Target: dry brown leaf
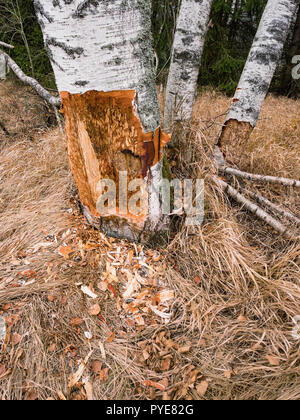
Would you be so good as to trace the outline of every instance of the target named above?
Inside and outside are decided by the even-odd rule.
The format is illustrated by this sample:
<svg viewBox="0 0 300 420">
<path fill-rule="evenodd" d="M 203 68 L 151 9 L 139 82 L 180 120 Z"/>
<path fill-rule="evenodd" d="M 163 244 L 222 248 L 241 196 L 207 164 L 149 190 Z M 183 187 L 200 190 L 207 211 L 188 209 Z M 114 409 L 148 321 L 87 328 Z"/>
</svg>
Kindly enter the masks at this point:
<svg viewBox="0 0 300 420">
<path fill-rule="evenodd" d="M 142 385 L 146 387 L 150 387 L 155 388 L 163 392 L 165 391 L 166 387 L 166 386 L 161 383 L 154 382 L 150 380 L 147 380 L 143 382 Z"/>
<path fill-rule="evenodd" d="M 161 366 L 161 370 L 164 371 L 168 371 L 170 370 L 171 362 L 171 358 L 167 358 L 163 360 Z"/>
<path fill-rule="evenodd" d="M 97 374 L 101 374 L 100 373 L 102 369 L 102 362 L 98 361 L 93 361 L 92 364 L 92 371 Z"/>
<path fill-rule="evenodd" d="M 22 339 L 22 336 L 16 333 L 15 333 L 12 335 L 11 342 L 14 346 L 18 344 L 19 344 Z"/>
<path fill-rule="evenodd" d="M 38 400 L 38 395 L 36 391 L 34 390 L 30 390 L 26 393 L 25 398 L 25 400 L 29 401 L 33 401 Z"/>
<path fill-rule="evenodd" d="M 56 343 L 53 343 L 53 344 L 49 346 L 48 351 L 50 352 L 54 352 L 56 348 Z"/>
<path fill-rule="evenodd" d="M 186 353 L 188 353 L 190 351 L 191 347 L 192 346 L 189 345 L 181 347 L 178 349 L 179 353 L 183 354 Z"/>
<path fill-rule="evenodd" d="M 88 296 L 93 299 L 97 299 L 99 297 L 88 287 L 83 285 L 82 287 L 81 285 L 81 291 Z"/>
<path fill-rule="evenodd" d="M 199 383 L 201 384 L 198 384 L 196 388 L 197 392 L 201 397 L 205 396 L 206 392 L 207 392 L 208 386 L 209 385 L 207 381 L 205 380 L 204 380 Z"/>
<path fill-rule="evenodd" d="M 270 364 L 270 365 L 275 366 L 280 366 L 280 358 L 276 356 L 271 355 L 267 355 L 266 357 Z"/>
<path fill-rule="evenodd" d="M 114 332 L 110 334 L 106 342 L 108 343 L 112 343 L 114 340 L 116 336 L 116 333 Z"/>
<path fill-rule="evenodd" d="M 80 318 L 73 318 L 70 322 L 71 326 L 74 327 L 82 325 L 84 321 Z"/>
<path fill-rule="evenodd" d="M 112 292 L 115 298 L 118 298 L 118 294 L 115 288 L 116 287 L 114 287 L 110 284 L 107 285 L 108 290 Z"/>
<path fill-rule="evenodd" d="M 96 305 L 91 306 L 88 310 L 89 315 L 94 316 L 96 316 L 101 312 L 101 308 L 100 308 L 99 304 L 94 304 Z"/>
<path fill-rule="evenodd" d="M 174 299 L 175 295 L 175 293 L 174 291 L 164 290 L 160 292 L 156 296 L 159 303 L 163 303 L 169 300 L 170 300 Z"/>
<path fill-rule="evenodd" d="M 195 276 L 194 279 L 194 281 L 198 286 L 201 282 L 201 278 L 199 276 Z"/>
<path fill-rule="evenodd" d="M 228 379 L 231 379 L 232 373 L 233 373 L 232 370 L 228 370 L 224 372 L 224 376 Z"/>
<path fill-rule="evenodd" d="M 104 368 L 106 369 L 101 370 L 100 375 L 100 381 L 102 382 L 106 382 L 108 380 L 109 368 Z"/>
<path fill-rule="evenodd" d="M 78 383 L 82 376 L 88 361 L 91 356 L 93 352 L 94 351 L 90 351 L 90 352 L 86 357 L 80 364 L 78 369 L 75 373 L 70 376 L 70 379 L 68 384 L 68 388 L 70 389 L 72 388 Z"/>
<path fill-rule="evenodd" d="M 66 259 L 66 260 L 69 259 L 70 254 L 74 251 L 72 250 L 71 246 L 62 246 L 58 251 L 58 253 Z"/>
</svg>

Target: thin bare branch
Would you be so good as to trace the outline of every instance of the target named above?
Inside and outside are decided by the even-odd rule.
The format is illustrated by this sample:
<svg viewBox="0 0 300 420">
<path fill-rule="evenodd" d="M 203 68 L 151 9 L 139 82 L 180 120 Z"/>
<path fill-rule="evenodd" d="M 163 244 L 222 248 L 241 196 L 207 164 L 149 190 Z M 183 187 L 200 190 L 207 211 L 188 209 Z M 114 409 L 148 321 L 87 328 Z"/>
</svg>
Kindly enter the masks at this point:
<svg viewBox="0 0 300 420">
<path fill-rule="evenodd" d="M 300 219 L 293 214 L 285 210 L 281 207 L 273 203 L 265 197 L 258 193 L 255 193 L 250 191 L 246 191 L 253 199 L 257 200 L 260 204 L 268 207 L 275 212 L 282 216 L 299 225 L 300 225 Z"/>
<path fill-rule="evenodd" d="M 212 177 L 215 181 L 223 190 L 227 194 L 246 209 L 268 224 L 278 232 L 290 239 L 295 239 L 295 235 L 284 225 L 266 212 L 257 205 L 249 200 L 243 195 L 239 193 L 239 192 L 217 176 Z"/>
<path fill-rule="evenodd" d="M 37 93 L 51 105 L 56 107 L 60 106 L 61 103 L 60 98 L 53 96 L 44 88 L 33 78 L 26 75 L 25 74 L 17 64 L 12 60 L 10 56 L 1 50 L 0 51 L 0 55 L 2 55 L 5 57 L 7 64 L 17 76 L 20 80 L 34 88 Z"/>
<path fill-rule="evenodd" d="M 280 177 L 269 176 L 263 175 L 253 174 L 241 171 L 237 169 L 229 167 L 225 167 L 221 170 L 228 174 L 233 175 L 240 178 L 246 179 L 250 181 L 255 181 L 269 183 L 278 184 L 284 186 L 289 186 L 293 187 L 300 188 L 300 181 L 298 180 Z"/>
<path fill-rule="evenodd" d="M 14 46 L 6 43 L 2 41 L 0 41 L 0 45 L 7 48 L 12 49 L 14 49 Z"/>
</svg>

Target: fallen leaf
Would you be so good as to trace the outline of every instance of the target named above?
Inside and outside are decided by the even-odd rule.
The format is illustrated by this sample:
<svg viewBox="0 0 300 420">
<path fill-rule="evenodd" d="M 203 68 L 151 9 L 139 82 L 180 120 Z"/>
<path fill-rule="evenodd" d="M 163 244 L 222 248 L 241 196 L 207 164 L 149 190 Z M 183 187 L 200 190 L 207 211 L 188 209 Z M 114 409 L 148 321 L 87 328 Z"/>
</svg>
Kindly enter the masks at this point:
<svg viewBox="0 0 300 420">
<path fill-rule="evenodd" d="M 187 345 L 187 346 L 180 347 L 178 350 L 180 354 L 181 352 L 181 354 L 188 353 L 190 351 L 191 347 L 191 346 Z"/>
<path fill-rule="evenodd" d="M 22 336 L 16 333 L 15 333 L 12 335 L 11 342 L 14 346 L 18 344 L 19 344 L 22 339 Z"/>
<path fill-rule="evenodd" d="M 102 382 L 106 382 L 108 378 L 109 370 L 109 368 L 104 368 L 106 369 L 101 370 L 100 375 L 100 381 Z"/>
<path fill-rule="evenodd" d="M 169 300 L 170 300 L 174 299 L 175 295 L 175 292 L 173 291 L 164 290 L 164 291 L 159 292 L 156 296 L 159 303 L 163 303 Z"/>
<path fill-rule="evenodd" d="M 271 355 L 267 355 L 266 357 L 269 362 L 272 366 L 280 366 L 280 358 L 276 356 Z"/>
<path fill-rule="evenodd" d="M 142 382 L 142 384 L 143 386 L 148 387 L 152 387 L 164 392 L 166 388 L 163 384 L 154 382 L 149 380 Z"/>
<path fill-rule="evenodd" d="M 54 343 L 48 347 L 48 351 L 50 352 L 54 352 L 56 348 L 56 343 Z"/>
<path fill-rule="evenodd" d="M 231 379 L 232 374 L 232 370 L 228 370 L 224 372 L 224 376 L 228 379 Z"/>
<path fill-rule="evenodd" d="M 74 251 L 72 250 L 71 246 L 62 246 L 58 251 L 58 253 L 66 259 L 66 260 L 69 259 L 70 254 Z"/>
<path fill-rule="evenodd" d="M 106 342 L 108 343 L 112 343 L 114 340 L 116 336 L 116 333 L 114 332 L 112 333 L 111 333 Z"/>
<path fill-rule="evenodd" d="M 163 312 L 158 310 L 157 308 L 152 305 L 149 305 L 149 307 L 155 314 L 164 319 L 170 319 L 172 315 L 173 314 Z"/>
<path fill-rule="evenodd" d="M 208 387 L 208 382 L 206 380 L 202 380 L 204 381 L 201 381 L 199 385 L 197 385 L 196 389 L 198 394 L 202 397 L 206 394 Z"/>
<path fill-rule="evenodd" d="M 164 371 L 168 371 L 170 370 L 171 362 L 171 358 L 167 358 L 163 360 L 161 364 L 161 370 Z"/>
<path fill-rule="evenodd" d="M 194 279 L 194 281 L 198 286 L 201 282 L 201 280 L 199 276 L 195 276 Z"/>
<path fill-rule="evenodd" d="M 82 287 L 81 285 L 81 291 L 85 294 L 93 299 L 99 298 L 98 297 L 96 294 L 91 291 L 89 287 L 83 285 Z"/>
<path fill-rule="evenodd" d="M 100 373 L 102 369 L 102 362 L 98 361 L 94 361 L 93 360 L 91 368 L 92 366 L 92 369 L 93 373 L 100 374 Z"/>
<path fill-rule="evenodd" d="M 82 376 L 89 359 L 91 356 L 93 352 L 94 351 L 90 351 L 88 355 L 86 357 L 80 364 L 78 369 L 74 374 L 70 376 L 70 379 L 68 384 L 68 388 L 72 388 L 78 383 Z"/>
<path fill-rule="evenodd" d="M 145 361 L 149 359 L 150 358 L 150 354 L 145 350 L 143 350 L 142 355 L 143 353 L 143 357 Z"/>
<path fill-rule="evenodd" d="M 38 400 L 38 395 L 35 390 L 30 390 L 26 393 L 25 400 L 29 401 L 33 401 Z"/>
<path fill-rule="evenodd" d="M 118 295 L 118 294 L 115 288 L 110 284 L 107 285 L 108 290 L 112 292 L 115 298 L 116 297 L 117 299 Z"/>
<path fill-rule="evenodd" d="M 88 310 L 89 315 L 93 316 L 97 316 L 101 311 L 99 304 L 94 304 L 96 305 L 91 306 Z"/>
<path fill-rule="evenodd" d="M 52 302 L 56 299 L 55 298 L 53 295 L 49 295 L 48 297 L 48 301 L 51 302 Z"/>
<path fill-rule="evenodd" d="M 70 322 L 71 326 L 74 327 L 82 325 L 84 321 L 82 320 L 84 319 L 77 318 L 73 318 Z"/>
</svg>

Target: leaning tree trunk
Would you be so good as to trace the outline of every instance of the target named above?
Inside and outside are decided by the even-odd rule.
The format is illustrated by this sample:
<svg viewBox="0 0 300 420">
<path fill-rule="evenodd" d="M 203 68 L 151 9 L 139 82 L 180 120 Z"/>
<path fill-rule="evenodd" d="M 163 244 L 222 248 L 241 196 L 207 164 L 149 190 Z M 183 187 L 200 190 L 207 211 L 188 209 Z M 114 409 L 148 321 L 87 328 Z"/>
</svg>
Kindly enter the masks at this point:
<svg viewBox="0 0 300 420">
<path fill-rule="evenodd" d="M 160 128 L 160 117 L 155 84 L 155 77 L 151 33 L 151 0 L 140 0 L 64 1 L 34 0 L 36 11 L 42 28 L 45 45 L 53 67 L 62 102 L 62 109 L 65 119 L 68 152 L 73 175 L 78 188 L 84 213 L 91 224 L 112 236 L 126 238 L 130 240 L 146 240 L 162 231 L 165 225 L 165 219 L 162 214 L 158 191 L 158 186 L 162 176 L 162 150 L 169 137 L 163 134 Z M 129 212 L 127 204 L 133 194 L 129 193 L 127 198 L 119 193 L 117 202 L 122 203 L 109 213 L 99 211 L 98 201 L 103 192 L 99 186 L 99 180 L 108 179 L 115 182 L 118 191 L 122 181 L 127 189 L 128 183 L 137 178 L 144 181 L 148 200 L 147 211 L 137 215 Z M 127 172 L 128 182 L 119 176 Z"/>
<path fill-rule="evenodd" d="M 246 143 L 250 136 L 252 131 L 256 125 L 264 100 L 267 94 L 276 68 L 279 63 L 290 28 L 293 17 L 297 12 L 299 4 L 299 0 L 269 0 L 266 7 L 243 72 L 231 107 L 218 139 L 218 144 L 224 153 L 229 155 L 231 160 L 236 161 L 235 150 L 238 146 L 242 146 Z"/>
<path fill-rule="evenodd" d="M 167 84 L 164 117 L 164 128 L 167 132 L 171 132 L 173 122 L 177 120 L 183 121 L 191 119 L 196 92 L 201 58 L 212 4 L 212 0 L 182 0 L 176 28 L 168 80 Z"/>
<path fill-rule="evenodd" d="M 4 80 L 6 78 L 7 70 L 6 60 L 4 56 L 0 54 L 0 80 Z"/>
</svg>

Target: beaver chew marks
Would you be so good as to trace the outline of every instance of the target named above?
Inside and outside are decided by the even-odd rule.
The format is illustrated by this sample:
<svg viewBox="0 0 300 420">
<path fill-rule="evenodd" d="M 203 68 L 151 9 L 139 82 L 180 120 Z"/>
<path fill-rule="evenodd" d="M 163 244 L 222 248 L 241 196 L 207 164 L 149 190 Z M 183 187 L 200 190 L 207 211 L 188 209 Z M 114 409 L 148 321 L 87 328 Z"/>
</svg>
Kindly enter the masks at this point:
<svg viewBox="0 0 300 420">
<path fill-rule="evenodd" d="M 239 146 L 244 144 L 248 141 L 253 129 L 252 125 L 248 122 L 243 122 L 232 119 L 229 119 L 225 124 L 222 131 L 218 144 L 221 148 L 226 147 L 234 147 Z"/>
<path fill-rule="evenodd" d="M 150 168 L 159 162 L 162 158 L 162 149 L 171 137 L 163 133 L 159 128 L 153 133 L 147 133 L 143 132 L 142 126 L 137 114 L 135 101 L 136 95 L 134 90 L 108 92 L 90 91 L 83 94 L 71 94 L 61 91 L 62 107 L 61 111 L 65 118 L 68 153 L 73 175 L 78 188 L 82 205 L 87 208 L 91 216 L 99 217 L 102 215 L 97 212 L 96 205 L 98 197 L 97 190 L 97 185 L 100 179 L 110 179 L 115 181 L 118 190 L 119 171 L 128 171 L 128 182 L 136 178 L 145 178 Z M 146 216 L 133 217 L 129 214 L 120 216 L 117 209 L 116 215 L 129 220 L 140 226 L 145 222 Z"/>
</svg>

